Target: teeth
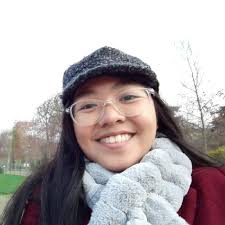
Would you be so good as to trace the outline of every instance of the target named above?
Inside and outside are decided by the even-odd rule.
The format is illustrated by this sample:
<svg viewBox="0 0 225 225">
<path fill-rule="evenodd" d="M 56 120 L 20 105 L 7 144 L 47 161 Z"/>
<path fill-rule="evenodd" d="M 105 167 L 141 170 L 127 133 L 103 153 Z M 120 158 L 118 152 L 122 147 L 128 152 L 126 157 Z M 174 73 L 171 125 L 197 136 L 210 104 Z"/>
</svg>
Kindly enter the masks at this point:
<svg viewBox="0 0 225 225">
<path fill-rule="evenodd" d="M 116 143 L 120 143 L 126 141 L 128 141 L 131 137 L 131 135 L 129 134 L 124 134 L 120 135 L 112 136 L 100 139 L 100 142 L 107 143 L 111 143 L 109 144 Z"/>
</svg>

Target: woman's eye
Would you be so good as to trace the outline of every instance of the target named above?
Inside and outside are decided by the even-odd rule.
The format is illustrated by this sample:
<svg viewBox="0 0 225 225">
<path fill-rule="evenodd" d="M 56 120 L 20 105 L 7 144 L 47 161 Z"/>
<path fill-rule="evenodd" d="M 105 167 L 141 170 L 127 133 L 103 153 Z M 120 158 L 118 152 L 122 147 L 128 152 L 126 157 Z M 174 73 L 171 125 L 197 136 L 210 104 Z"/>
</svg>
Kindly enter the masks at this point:
<svg viewBox="0 0 225 225">
<path fill-rule="evenodd" d="M 88 104 L 83 105 L 78 108 L 78 111 L 84 110 L 95 109 L 97 106 L 97 104 L 90 103 Z"/>
<path fill-rule="evenodd" d="M 120 101 L 124 102 L 128 102 L 134 100 L 138 98 L 138 96 L 132 95 L 124 95 L 126 96 L 122 96 L 120 99 Z"/>
</svg>

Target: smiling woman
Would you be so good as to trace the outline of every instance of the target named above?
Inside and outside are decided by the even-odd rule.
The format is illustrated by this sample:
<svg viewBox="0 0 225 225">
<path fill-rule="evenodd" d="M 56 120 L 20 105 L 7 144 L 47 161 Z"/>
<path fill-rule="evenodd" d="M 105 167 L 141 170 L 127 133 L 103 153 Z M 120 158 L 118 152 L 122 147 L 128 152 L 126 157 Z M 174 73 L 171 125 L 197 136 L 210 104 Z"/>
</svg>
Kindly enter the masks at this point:
<svg viewBox="0 0 225 225">
<path fill-rule="evenodd" d="M 104 225 L 108 224 L 125 225 L 167 225 L 171 224 L 184 225 L 188 224 L 199 225 L 225 224 L 223 205 L 225 198 L 224 190 L 225 182 L 225 170 L 216 163 L 187 144 L 168 107 L 161 99 L 159 93 L 159 83 L 155 74 L 150 67 L 138 58 L 131 56 L 111 47 L 103 47 L 68 68 L 64 73 L 63 82 L 62 102 L 64 107 L 61 138 L 54 159 L 38 172 L 30 176 L 18 190 L 9 203 L 2 218 L 1 225 L 69 225 L 73 224 Z"/>
<path fill-rule="evenodd" d="M 149 95 L 149 89 L 145 89 L 142 85 L 135 83 L 129 83 L 127 84 L 118 77 L 104 76 L 89 80 L 86 84 L 82 86 L 82 91 L 89 90 L 93 94 L 89 95 L 81 96 L 77 99 L 75 93 L 75 98 L 79 101 L 74 105 L 81 103 L 81 106 L 85 101 L 85 106 L 89 105 L 89 109 L 77 106 L 78 110 L 74 109 L 75 119 L 77 118 L 77 123 L 74 123 L 74 131 L 79 144 L 85 154 L 89 159 L 98 163 L 105 168 L 114 171 L 121 171 L 140 161 L 140 160 L 150 149 L 156 134 L 156 130 L 157 126 L 156 121 L 156 116 L 154 104 L 151 95 Z M 89 122 L 89 126 L 85 125 L 87 120 Z M 102 104 L 98 101 L 103 101 L 103 104 Z M 90 101 L 91 103 L 86 103 Z"/>
</svg>

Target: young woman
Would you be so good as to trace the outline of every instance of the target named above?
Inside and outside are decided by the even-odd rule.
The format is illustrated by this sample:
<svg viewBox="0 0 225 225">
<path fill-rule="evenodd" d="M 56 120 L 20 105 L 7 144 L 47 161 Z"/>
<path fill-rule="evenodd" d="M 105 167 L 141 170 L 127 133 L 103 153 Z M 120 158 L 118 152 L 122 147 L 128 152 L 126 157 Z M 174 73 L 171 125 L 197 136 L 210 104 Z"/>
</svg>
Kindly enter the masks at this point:
<svg viewBox="0 0 225 225">
<path fill-rule="evenodd" d="M 182 225 L 186 224 L 197 225 L 225 225 L 225 213 L 223 207 L 225 200 L 225 170 L 216 163 L 191 147 L 187 144 L 168 107 L 161 99 L 159 95 L 159 84 L 156 76 L 149 66 L 137 58 L 110 47 L 103 47 L 68 68 L 64 73 L 63 84 L 62 102 L 65 110 L 63 116 L 62 131 L 57 153 L 52 161 L 38 172 L 30 176 L 15 194 L 9 203 L 2 218 L 1 225 L 80 225 L 89 224 L 104 225 L 108 224 L 123 225 Z"/>
</svg>

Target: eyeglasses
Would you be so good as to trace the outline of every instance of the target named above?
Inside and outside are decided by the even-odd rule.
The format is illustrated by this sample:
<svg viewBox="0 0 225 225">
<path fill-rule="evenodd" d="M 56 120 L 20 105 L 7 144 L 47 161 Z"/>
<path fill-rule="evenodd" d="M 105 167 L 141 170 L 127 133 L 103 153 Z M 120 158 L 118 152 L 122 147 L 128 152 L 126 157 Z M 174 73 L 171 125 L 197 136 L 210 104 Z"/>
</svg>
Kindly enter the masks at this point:
<svg viewBox="0 0 225 225">
<path fill-rule="evenodd" d="M 75 123 L 80 126 L 90 126 L 95 124 L 100 121 L 105 112 L 105 108 L 107 104 L 111 104 L 116 111 L 120 114 L 127 117 L 132 117 L 137 116 L 141 114 L 145 108 L 146 104 L 146 100 L 148 100 L 150 96 L 155 94 L 154 89 L 150 88 L 142 88 L 136 87 L 138 88 L 132 88 L 120 91 L 110 99 L 106 100 L 94 99 L 85 99 L 79 100 L 75 102 L 69 107 L 65 109 L 65 112 L 70 114 L 71 117 L 74 122 Z"/>
</svg>

